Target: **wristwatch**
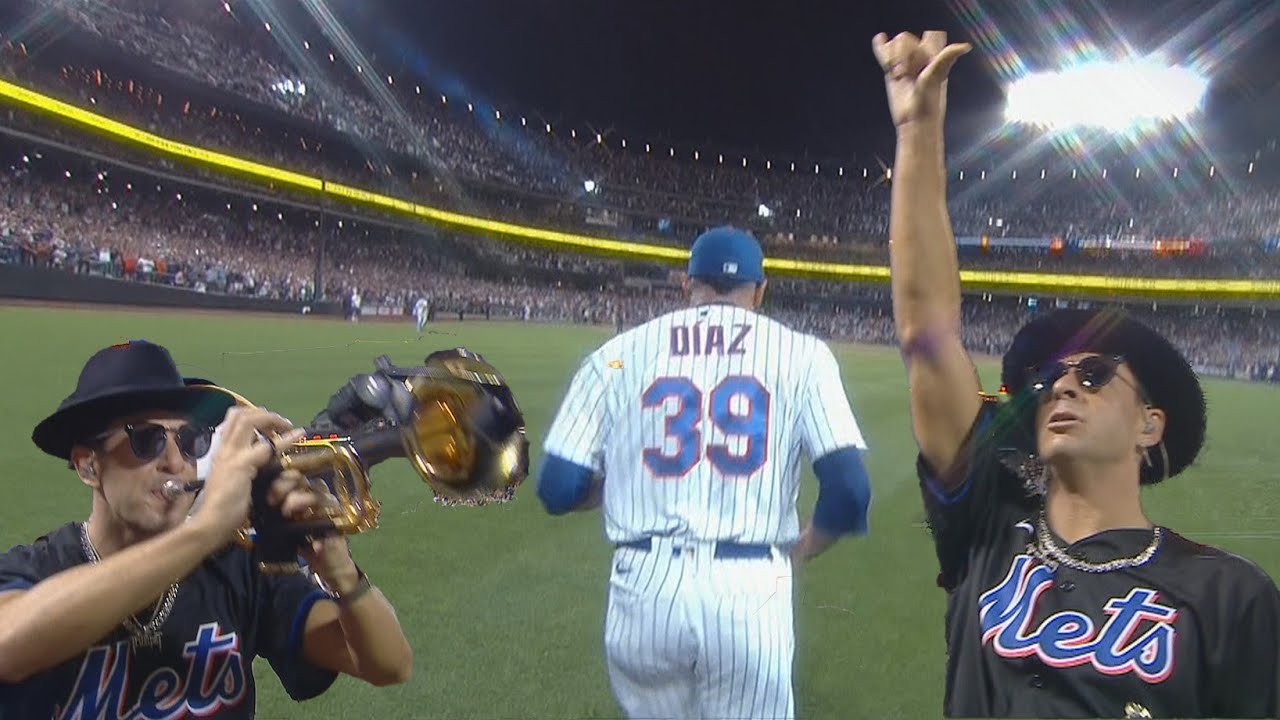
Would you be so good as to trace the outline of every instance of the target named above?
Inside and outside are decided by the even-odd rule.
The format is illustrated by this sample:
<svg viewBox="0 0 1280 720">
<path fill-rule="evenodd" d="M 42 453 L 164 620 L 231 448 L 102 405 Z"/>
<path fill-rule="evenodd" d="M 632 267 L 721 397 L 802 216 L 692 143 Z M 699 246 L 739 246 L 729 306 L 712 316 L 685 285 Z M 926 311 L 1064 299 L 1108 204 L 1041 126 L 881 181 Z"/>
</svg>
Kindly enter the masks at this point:
<svg viewBox="0 0 1280 720">
<path fill-rule="evenodd" d="M 341 605 L 348 605 L 356 601 L 366 594 L 372 589 L 372 585 L 365 573 L 357 567 L 357 584 L 355 588 L 348 593 L 342 594 L 334 590 L 327 587 L 321 579 L 320 582 L 321 587 L 337 602 Z"/>
</svg>

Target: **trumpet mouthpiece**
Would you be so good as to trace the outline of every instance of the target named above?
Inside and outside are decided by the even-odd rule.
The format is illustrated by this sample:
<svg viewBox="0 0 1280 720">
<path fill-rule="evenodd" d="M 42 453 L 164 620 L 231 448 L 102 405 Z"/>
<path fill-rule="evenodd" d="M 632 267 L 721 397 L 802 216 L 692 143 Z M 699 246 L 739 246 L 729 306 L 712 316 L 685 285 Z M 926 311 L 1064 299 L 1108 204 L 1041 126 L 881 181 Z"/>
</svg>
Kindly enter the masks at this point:
<svg viewBox="0 0 1280 720">
<path fill-rule="evenodd" d="M 174 499 L 184 494 L 196 492 L 203 488 L 203 481 L 195 481 L 183 484 L 175 480 L 168 480 L 162 488 L 162 493 L 170 500 Z"/>
</svg>

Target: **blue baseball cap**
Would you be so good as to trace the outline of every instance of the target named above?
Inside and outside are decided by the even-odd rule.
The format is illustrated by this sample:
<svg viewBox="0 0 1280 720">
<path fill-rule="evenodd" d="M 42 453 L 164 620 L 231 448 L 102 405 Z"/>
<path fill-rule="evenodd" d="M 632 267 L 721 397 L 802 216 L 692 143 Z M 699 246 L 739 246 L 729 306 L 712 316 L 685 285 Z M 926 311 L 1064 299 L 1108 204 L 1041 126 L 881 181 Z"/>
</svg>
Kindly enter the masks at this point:
<svg viewBox="0 0 1280 720">
<path fill-rule="evenodd" d="M 757 240 L 747 232 L 731 227 L 718 227 L 705 232 L 697 238 L 692 248 L 688 268 L 688 277 L 698 279 L 723 279 L 759 283 L 764 280 L 762 249 Z"/>
</svg>

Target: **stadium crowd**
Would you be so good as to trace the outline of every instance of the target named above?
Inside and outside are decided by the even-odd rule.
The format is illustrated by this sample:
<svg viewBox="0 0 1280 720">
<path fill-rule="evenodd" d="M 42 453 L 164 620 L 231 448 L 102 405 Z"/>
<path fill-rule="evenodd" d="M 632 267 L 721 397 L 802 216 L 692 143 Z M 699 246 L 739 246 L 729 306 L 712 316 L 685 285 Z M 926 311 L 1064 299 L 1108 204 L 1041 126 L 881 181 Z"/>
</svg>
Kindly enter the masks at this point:
<svg viewBox="0 0 1280 720">
<path fill-rule="evenodd" d="M 582 134 L 544 131 L 542 123 L 490 120 L 468 103 L 388 83 L 371 67 L 357 74 L 344 62 L 327 62 L 318 45 L 304 57 L 319 61 L 295 62 L 267 32 L 246 32 L 245 20 L 217 7 L 175 10 L 153 0 L 124 0 L 63 7 L 74 27 L 118 45 L 122 51 L 172 69 L 175 75 L 237 94 L 282 113 L 279 122 L 246 121 L 237 108 L 215 107 L 178 81 L 162 89 L 82 63 L 35 61 L 12 49 L 3 71 L 24 82 L 177 138 L 254 157 L 319 176 L 457 208 L 476 203 L 458 184 L 505 189 L 500 197 L 488 192 L 480 204 L 514 219 L 580 230 L 593 209 L 613 212 L 610 232 L 663 242 L 701 226 L 728 221 L 750 227 L 780 250 L 801 257 L 848 258 L 848 252 L 883 256 L 888 194 L 880 169 L 865 161 L 844 166 L 820 163 L 756 161 L 708 153 L 699 161 L 669 153 L 622 149 Z M 951 207 L 958 234 L 1003 237 L 1082 237 L 1211 238 L 1216 251 L 1239 257 L 1267 238 L 1280 236 L 1280 198 L 1275 185 L 1249 175 L 1249 182 L 1205 183 L 1188 167 L 1177 193 L 1166 178 L 1124 179 L 1118 170 L 1107 182 L 1066 181 L 1062 167 L 1048 175 L 1024 174 L 1021 180 L 981 176 L 955 182 Z M 1073 259 L 1066 272 L 1130 272 L 1110 258 L 1101 261 Z M 306 77 L 307 95 L 279 90 L 279 81 Z M 1202 263 L 1168 269 L 1177 277 L 1209 272 Z M 348 135 L 346 143 L 322 141 L 322 129 Z M 1236 262 L 1244 272 L 1265 273 L 1256 262 Z"/>
<path fill-rule="evenodd" d="M 663 148 L 616 147 L 618 139 L 552 128 L 540 120 L 488 117 L 494 110 L 387 80 L 381 69 L 356 67 L 309 43 L 301 59 L 218 3 L 181 8 L 156 0 L 121 0 L 111 3 L 60 3 L 53 9 L 77 37 L 116 47 L 126 61 L 106 69 L 83 57 L 45 53 L 31 57 L 21 43 L 0 47 L 0 76 L 164 136 L 421 202 L 544 226 L 678 245 L 706 225 L 730 222 L 755 230 L 773 255 L 885 265 L 890 180 L 874 162 L 779 161 Z M 632 325 L 681 303 L 678 285 L 668 267 L 571 255 L 499 241 L 316 212 L 173 182 L 5 139 L 5 179 L 0 191 L 0 262 L 56 268 L 213 292 L 306 302 L 359 300 L 368 313 L 402 315 L 418 297 L 427 297 L 435 318 L 494 317 Z M 1280 185 L 1251 175 L 1244 181 L 1211 183 L 1191 179 L 1176 193 L 1169 182 L 1116 177 L 1105 183 L 1048 175 L 954 178 L 950 208 L 958 236 L 1096 238 L 1127 239 L 1208 238 L 1203 254 L 1185 257 L 1101 249 L 1085 253 L 964 249 L 964 268 L 1170 277 L 1279 277 L 1280 253 L 1264 251 L 1264 240 L 1280 236 Z M 1177 341 L 1205 372 L 1276 381 L 1280 352 L 1280 320 L 1261 311 L 1163 305 L 1137 311 Z M 777 278 L 772 285 L 768 312 L 795 327 L 833 339 L 887 345 L 895 340 L 885 289 Z M 1030 311 L 1025 299 L 968 298 L 964 307 L 966 344 L 975 353 L 999 354 Z M 157 169 L 172 170 L 175 166 L 9 109 L 7 125 Z M 120 69 L 141 58 L 164 70 L 168 79 L 143 81 Z M 216 104 L 201 87 L 232 93 L 245 103 Z"/>
<path fill-rule="evenodd" d="M 682 303 L 677 276 L 668 267 L 579 256 L 478 237 L 458 237 L 350 220 L 321 219 L 312 213 L 255 202 L 227 193 L 131 181 L 79 167 L 68 176 L 31 168 L 43 161 L 53 168 L 52 157 L 10 164 L 0 188 L 0 262 L 106 275 L 129 281 L 163 283 L 193 290 L 309 302 L 320 300 L 345 301 L 357 293 L 366 314 L 405 316 L 418 296 L 428 299 L 434 319 L 495 318 L 632 326 Z M 1205 373 L 1275 380 L 1280 356 L 1280 314 L 1173 305 L 1132 309 L 1178 342 Z M 835 340 L 880 344 L 895 343 L 888 292 L 882 287 L 860 288 L 839 283 L 776 278 L 767 312 L 796 328 Z M 964 304 L 965 345 L 974 353 L 1000 354 L 1030 310 L 1023 301 L 973 296 Z M 324 238 L 323 294 L 314 294 L 316 260 Z"/>
</svg>

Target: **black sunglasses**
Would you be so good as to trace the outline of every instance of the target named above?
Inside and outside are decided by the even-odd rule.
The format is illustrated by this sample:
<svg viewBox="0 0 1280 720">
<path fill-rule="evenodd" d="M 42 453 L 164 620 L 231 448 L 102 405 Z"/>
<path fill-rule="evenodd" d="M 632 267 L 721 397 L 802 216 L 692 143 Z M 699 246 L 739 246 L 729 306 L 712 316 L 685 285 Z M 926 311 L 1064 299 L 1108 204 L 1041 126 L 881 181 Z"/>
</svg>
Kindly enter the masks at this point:
<svg viewBox="0 0 1280 720">
<path fill-rule="evenodd" d="M 128 438 L 132 452 L 140 461 L 149 462 L 159 457 L 165 452 L 168 436 L 172 433 L 180 453 L 188 460 L 193 461 L 203 457 L 209 451 L 214 430 L 210 427 L 198 425 L 185 425 L 175 430 L 155 423 L 131 423 L 122 427 Z M 98 439 L 103 440 L 111 434 L 107 433 Z"/>
<path fill-rule="evenodd" d="M 1058 361 L 1045 368 L 1037 370 L 1029 387 L 1033 394 L 1045 399 L 1049 394 L 1054 384 L 1069 372 L 1073 372 L 1081 387 L 1090 392 L 1097 392 L 1118 377 L 1133 388 L 1144 401 L 1147 397 L 1145 391 L 1118 375 L 1118 367 L 1125 362 L 1124 356 L 1114 355 L 1112 356 L 1091 356 L 1068 362 Z"/>
</svg>

